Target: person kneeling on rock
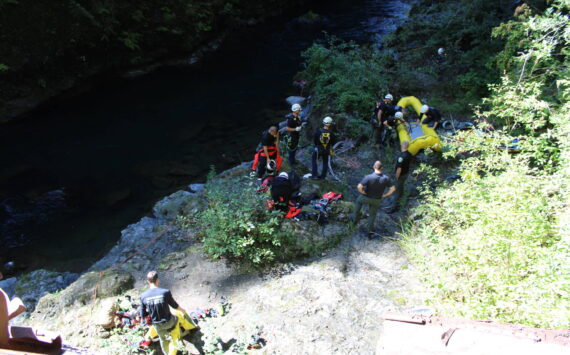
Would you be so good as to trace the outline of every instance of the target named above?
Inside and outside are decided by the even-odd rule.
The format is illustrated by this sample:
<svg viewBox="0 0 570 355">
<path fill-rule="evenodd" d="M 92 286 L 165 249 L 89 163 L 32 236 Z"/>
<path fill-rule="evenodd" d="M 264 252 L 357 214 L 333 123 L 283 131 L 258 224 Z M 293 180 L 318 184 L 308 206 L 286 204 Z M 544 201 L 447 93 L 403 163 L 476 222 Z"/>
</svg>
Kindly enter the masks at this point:
<svg viewBox="0 0 570 355">
<path fill-rule="evenodd" d="M 157 271 L 150 271 L 147 275 L 147 282 L 149 289 L 142 294 L 140 299 L 141 307 L 141 319 L 145 319 L 148 314 L 159 337 L 162 350 L 164 354 L 170 354 L 169 348 L 171 340 L 169 334 L 178 324 L 178 318 L 172 314 L 169 307 L 180 310 L 186 317 L 187 313 L 174 299 L 169 289 L 159 288 L 159 279 Z"/>
<path fill-rule="evenodd" d="M 289 204 L 293 198 L 293 200 L 298 200 L 300 194 L 299 192 L 301 185 L 301 180 L 295 172 L 282 172 L 271 182 L 271 195 L 276 209 L 286 212 L 289 208 Z"/>
</svg>

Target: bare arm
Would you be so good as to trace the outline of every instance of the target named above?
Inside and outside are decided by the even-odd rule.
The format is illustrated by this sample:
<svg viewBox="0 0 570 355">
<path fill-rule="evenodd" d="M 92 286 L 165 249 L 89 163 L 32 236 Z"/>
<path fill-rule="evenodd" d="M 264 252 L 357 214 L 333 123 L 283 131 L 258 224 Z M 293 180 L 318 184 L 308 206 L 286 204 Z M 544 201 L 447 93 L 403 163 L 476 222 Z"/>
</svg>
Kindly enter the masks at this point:
<svg viewBox="0 0 570 355">
<path fill-rule="evenodd" d="M 389 196 L 395 192 L 395 188 L 393 185 L 389 188 L 389 191 L 381 196 L 384 198 Z"/>
<path fill-rule="evenodd" d="M 382 110 L 379 110 L 377 116 L 377 121 L 380 126 L 381 123 L 381 119 L 383 112 Z"/>
<path fill-rule="evenodd" d="M 401 174 L 401 172 L 402 168 L 398 167 L 396 170 L 395 176 L 396 180 L 398 180 Z"/>
<path fill-rule="evenodd" d="M 364 191 L 364 187 L 363 185 L 359 183 L 357 186 L 358 191 L 362 194 L 365 195 L 366 195 L 366 192 Z"/>
</svg>

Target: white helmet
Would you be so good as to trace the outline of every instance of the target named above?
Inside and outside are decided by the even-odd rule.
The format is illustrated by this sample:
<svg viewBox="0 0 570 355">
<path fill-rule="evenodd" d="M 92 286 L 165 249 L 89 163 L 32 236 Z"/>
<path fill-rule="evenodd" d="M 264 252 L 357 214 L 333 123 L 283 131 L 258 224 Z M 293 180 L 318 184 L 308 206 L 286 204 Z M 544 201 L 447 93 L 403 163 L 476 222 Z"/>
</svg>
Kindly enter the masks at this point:
<svg viewBox="0 0 570 355">
<path fill-rule="evenodd" d="M 301 111 L 302 109 L 300 104 L 297 103 L 292 105 L 291 110 L 292 112 Z"/>
<path fill-rule="evenodd" d="M 269 162 L 267 171 L 270 173 L 272 173 L 276 170 L 277 166 L 275 160 L 270 160 Z"/>
<path fill-rule="evenodd" d="M 440 56 L 444 54 L 445 52 L 444 48 L 439 48 L 437 52 Z"/>
<path fill-rule="evenodd" d="M 423 114 L 424 114 L 429 111 L 429 106 L 427 105 L 423 105 L 420 110 L 420 113 Z"/>
<path fill-rule="evenodd" d="M 288 179 L 289 177 L 287 172 L 281 172 L 279 175 L 279 177 L 284 177 L 282 178 Z"/>
<path fill-rule="evenodd" d="M 323 119 L 323 124 L 325 125 L 329 125 L 333 123 L 333 119 L 329 116 L 328 116 Z"/>
<path fill-rule="evenodd" d="M 393 96 L 391 94 L 387 94 L 386 96 L 385 94 L 385 99 L 393 100 Z"/>
<path fill-rule="evenodd" d="M 395 118 L 398 119 L 403 119 L 403 113 L 401 112 L 396 112 L 395 114 Z"/>
</svg>

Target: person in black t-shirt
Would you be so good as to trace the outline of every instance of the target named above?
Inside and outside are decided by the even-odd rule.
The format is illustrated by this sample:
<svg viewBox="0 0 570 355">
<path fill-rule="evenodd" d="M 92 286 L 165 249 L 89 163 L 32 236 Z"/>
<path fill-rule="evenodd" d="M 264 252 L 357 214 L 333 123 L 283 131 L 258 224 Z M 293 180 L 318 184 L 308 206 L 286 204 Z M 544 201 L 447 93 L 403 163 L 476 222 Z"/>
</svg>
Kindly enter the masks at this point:
<svg viewBox="0 0 570 355">
<path fill-rule="evenodd" d="M 406 180 L 408 176 L 413 155 L 408 151 L 409 145 L 409 141 L 405 141 L 401 143 L 401 152 L 398 156 L 396 163 L 395 179 L 397 180 L 396 185 L 395 204 L 390 212 L 396 211 L 398 207 L 401 202 L 405 185 Z"/>
<path fill-rule="evenodd" d="M 292 114 L 288 115 L 287 124 L 286 129 L 289 135 L 288 149 L 289 151 L 288 159 L 291 166 L 293 167 L 296 163 L 296 154 L 300 136 L 300 132 L 302 129 L 302 123 L 300 118 L 300 114 L 302 110 L 301 105 L 295 104 L 291 106 Z"/>
<path fill-rule="evenodd" d="M 394 107 L 392 104 L 393 100 L 393 96 L 391 94 L 387 94 L 384 98 L 384 100 L 376 103 L 374 119 L 372 120 L 374 132 L 374 138 L 375 146 L 379 147 L 384 144 L 384 137 L 385 123 L 389 117 L 394 115 L 395 112 Z"/>
<path fill-rule="evenodd" d="M 157 271 L 150 271 L 147 275 L 147 281 L 149 289 L 142 294 L 140 298 L 141 310 L 141 318 L 143 321 L 148 314 L 152 323 L 156 330 L 159 337 L 162 350 L 164 354 L 168 354 L 170 339 L 168 335 L 178 323 L 177 317 L 171 314 L 169 307 L 179 310 L 183 313 L 187 314 L 185 310 L 173 299 L 171 292 L 167 289 L 159 288 L 159 280 Z"/>
<path fill-rule="evenodd" d="M 270 164 L 270 160 L 276 159 L 277 153 L 277 143 L 279 140 L 279 134 L 278 130 L 276 126 L 272 126 L 267 130 L 262 133 L 261 141 L 262 151 L 259 157 L 259 161 L 257 167 L 257 178 L 262 178 L 267 170 L 271 170 Z"/>
<path fill-rule="evenodd" d="M 422 121 L 420 122 L 423 124 L 427 124 L 429 128 L 430 127 L 431 127 L 435 130 L 438 126 L 440 121 L 441 121 L 441 115 L 438 110 L 433 107 L 431 107 L 427 105 L 423 105 L 420 110 L 420 117 L 424 117 Z"/>
<path fill-rule="evenodd" d="M 368 205 L 369 209 L 369 216 L 367 226 L 369 237 L 374 234 L 374 225 L 377 213 L 381 205 L 382 198 L 389 196 L 393 193 L 395 189 L 387 175 L 382 173 L 383 164 L 379 161 L 376 161 L 373 166 L 374 172 L 365 176 L 357 186 L 357 188 L 360 193 L 355 203 L 355 208 L 352 217 L 352 222 L 356 225 L 360 219 L 360 211 L 363 205 Z M 387 188 L 388 192 L 384 192 Z"/>
<path fill-rule="evenodd" d="M 333 147 L 335 143 L 335 138 L 331 131 L 331 126 L 333 122 L 332 117 L 325 117 L 323 120 L 323 127 L 317 130 L 314 135 L 313 140 L 315 147 L 313 152 L 311 161 L 312 163 L 312 172 L 311 179 L 325 179 L 327 174 L 330 155 L 334 154 Z M 318 175 L 318 160 L 319 156 L 322 160 L 322 171 L 321 175 Z"/>
</svg>

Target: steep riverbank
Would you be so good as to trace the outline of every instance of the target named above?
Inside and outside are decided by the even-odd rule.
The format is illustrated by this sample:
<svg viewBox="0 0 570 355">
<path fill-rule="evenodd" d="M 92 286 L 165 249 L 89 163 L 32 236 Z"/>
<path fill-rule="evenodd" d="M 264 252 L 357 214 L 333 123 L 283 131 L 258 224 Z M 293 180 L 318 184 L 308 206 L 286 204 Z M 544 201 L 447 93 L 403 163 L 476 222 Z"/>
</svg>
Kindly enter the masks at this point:
<svg viewBox="0 0 570 355">
<path fill-rule="evenodd" d="M 4 125 L 0 131 L 0 150 L 4 151 L 0 179 L 0 231 L 6 244 L 0 251 L 0 265 L 14 260 L 20 273 L 40 268 L 63 271 L 82 272 L 99 259 L 115 244 L 125 226 L 144 217 L 161 198 L 194 182 L 203 182 L 212 164 L 219 172 L 251 158 L 262 129 L 288 112 L 289 107 L 281 97 L 300 94 L 301 89 L 290 84 L 302 61 L 300 53 L 326 32 L 344 39 L 365 42 L 376 41 L 395 27 L 410 8 L 406 1 L 357 0 L 314 4 L 309 7 L 315 12 L 310 19 L 283 15 L 259 25 L 245 28 L 226 38 L 220 48 L 207 55 L 207 59 L 194 64 L 159 68 L 150 74 L 130 79 L 123 78 L 111 80 L 73 98 L 61 99 L 24 119 Z"/>
<path fill-rule="evenodd" d="M 42 297 L 29 323 L 61 332 L 69 345 L 89 348 L 93 352 L 121 353 L 120 338 L 100 331 L 93 316 L 108 297 L 115 298 L 119 294 L 129 294 L 136 298 L 144 288 L 144 275 L 149 268 L 160 269 L 164 286 L 171 288 L 176 298 L 188 309 L 216 306 L 221 295 L 227 296 L 233 307 L 225 317 L 211 320 L 204 331 L 206 337 L 219 336 L 224 342 L 248 337 L 256 325 L 260 326 L 269 351 L 277 353 L 346 353 L 373 354 L 382 325 L 381 316 L 385 311 L 397 311 L 424 306 L 425 295 L 413 269 L 397 243 L 401 214 L 389 216 L 382 212 L 377 219 L 377 228 L 383 236 L 377 240 L 369 240 L 361 231 L 364 221 L 352 231 L 346 223 L 353 196 L 346 193 L 344 207 L 331 214 L 329 223 L 322 228 L 315 220 L 291 221 L 287 228 L 293 228 L 297 239 L 317 245 L 328 240 L 341 240 L 339 245 L 330 250 L 315 249 L 316 255 L 262 271 L 242 269 L 225 260 L 213 261 L 202 252 L 196 228 L 182 228 L 176 221 L 178 216 L 193 216 L 205 208 L 204 192 L 179 191 L 158 203 L 153 210 L 153 217 L 147 217 L 124 230 L 120 241 L 107 256 L 94 265 L 91 270 L 63 291 Z M 373 148 L 364 146 L 347 155 L 347 159 L 357 158 L 363 165 L 357 169 L 351 169 L 338 161 L 334 164 L 336 175 L 353 185 L 376 159 Z M 342 185 L 333 182 L 315 183 L 305 181 L 302 194 L 343 189 Z M 244 164 L 221 174 L 218 178 L 243 183 L 249 172 L 249 164 Z M 302 151 L 300 159 L 302 166 L 308 166 L 310 151 Z M 105 270 L 101 277 L 98 270 Z M 197 184 L 194 190 L 202 190 Z M 93 299 L 94 291 L 98 300 Z"/>
</svg>

